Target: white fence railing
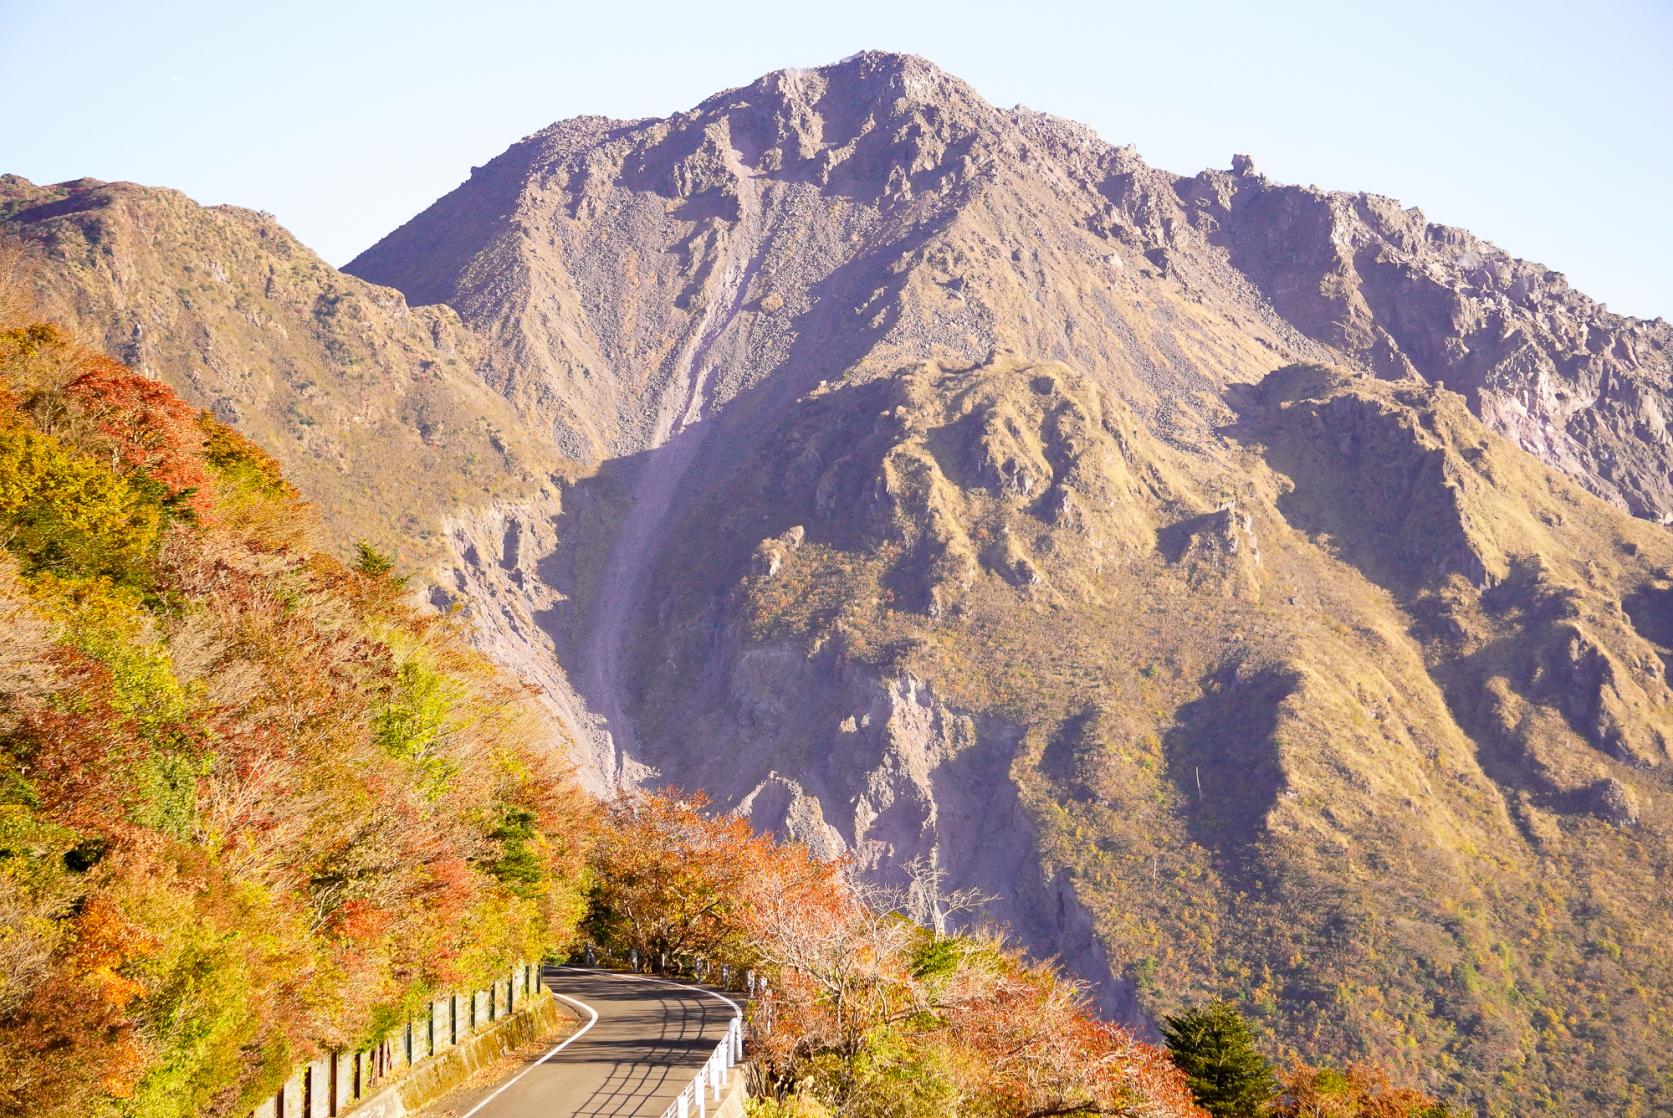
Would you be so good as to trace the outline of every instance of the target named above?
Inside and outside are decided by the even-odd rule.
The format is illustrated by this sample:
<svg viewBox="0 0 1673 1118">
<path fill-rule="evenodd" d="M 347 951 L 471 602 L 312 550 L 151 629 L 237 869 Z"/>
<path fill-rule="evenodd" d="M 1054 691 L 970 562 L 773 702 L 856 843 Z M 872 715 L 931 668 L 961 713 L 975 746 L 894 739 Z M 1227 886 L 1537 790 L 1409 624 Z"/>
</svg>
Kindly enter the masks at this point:
<svg viewBox="0 0 1673 1118">
<path fill-rule="evenodd" d="M 741 1061 L 743 1054 L 743 1035 L 741 1014 L 735 1014 L 729 1023 L 726 1034 L 692 1081 L 663 1113 L 662 1118 L 706 1118 L 711 1094 L 714 1102 L 720 1101 L 732 1069 Z"/>
</svg>

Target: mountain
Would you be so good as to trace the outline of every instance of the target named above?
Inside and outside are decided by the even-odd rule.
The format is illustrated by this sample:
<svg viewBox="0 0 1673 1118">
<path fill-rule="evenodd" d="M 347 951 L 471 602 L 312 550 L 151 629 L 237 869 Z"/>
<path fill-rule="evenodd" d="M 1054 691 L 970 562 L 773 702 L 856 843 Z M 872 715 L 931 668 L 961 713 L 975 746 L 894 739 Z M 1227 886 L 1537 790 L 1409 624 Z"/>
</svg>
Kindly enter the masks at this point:
<svg viewBox="0 0 1673 1118">
<path fill-rule="evenodd" d="M 1069 121 L 998 107 L 919 58 L 866 53 L 827 68 L 778 72 L 664 120 L 572 119 L 520 141 L 346 269 L 458 333 L 463 367 L 504 398 L 521 429 L 578 463 L 555 500 L 498 499 L 456 513 L 436 552 L 434 602 L 466 609 L 483 647 L 546 690 L 597 784 L 677 782 L 896 882 L 914 857 L 997 896 L 988 913 L 1097 984 L 1106 1007 L 1143 1026 L 1184 1003 L 1223 993 L 1312 1055 L 1367 1055 L 1490 1113 L 1653 1113 L 1673 1106 L 1660 1032 L 1673 1009 L 1668 793 L 1673 584 L 1667 395 L 1669 326 L 1612 315 L 1546 271 L 1386 199 L 1273 184 L 1240 155 L 1231 170 L 1176 177 Z M 46 287 L 82 282 L 70 252 Z"/>
<path fill-rule="evenodd" d="M 544 619 L 580 699 L 605 719 L 590 760 L 621 779 L 673 779 L 887 876 L 918 855 L 1001 897 L 991 911 L 1101 985 L 1109 1005 L 1140 1021 L 1216 991 L 1238 994 L 1277 1030 L 1332 1052 L 1368 1052 L 1503 1113 L 1673 1105 L 1652 1025 L 1673 1010 L 1666 894 L 1670 604 L 1670 450 L 1662 415 L 1670 378 L 1668 325 L 1613 316 L 1549 272 L 1383 198 L 1274 184 L 1241 155 L 1230 170 L 1175 177 L 1066 120 L 996 107 L 921 59 L 868 53 L 824 69 L 779 72 L 662 121 L 568 120 L 521 141 L 347 268 L 459 315 L 482 339 L 488 380 L 598 470 L 571 491 L 549 555 L 483 553 L 465 577 L 487 617 L 543 579 L 567 605 Z"/>
<path fill-rule="evenodd" d="M 447 307 L 410 309 L 399 292 L 374 287 L 329 267 L 267 215 L 232 207 L 202 207 L 176 191 L 86 179 L 47 187 L 0 175 L 0 225 L 36 257 L 32 300 L 42 317 L 71 325 L 88 339 L 271 448 L 316 504 L 327 539 L 343 552 L 360 538 L 400 553 L 403 562 L 427 568 L 454 551 L 445 538 L 449 513 L 508 503 L 552 501 L 569 465 L 474 370 L 480 345 Z"/>
</svg>

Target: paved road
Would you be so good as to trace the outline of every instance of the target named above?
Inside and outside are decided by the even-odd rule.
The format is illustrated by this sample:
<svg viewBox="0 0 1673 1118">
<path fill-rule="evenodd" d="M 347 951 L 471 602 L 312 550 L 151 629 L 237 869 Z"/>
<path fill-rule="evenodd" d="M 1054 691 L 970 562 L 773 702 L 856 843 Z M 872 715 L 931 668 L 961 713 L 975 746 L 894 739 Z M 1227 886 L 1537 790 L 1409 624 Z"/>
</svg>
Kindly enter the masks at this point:
<svg viewBox="0 0 1673 1118">
<path fill-rule="evenodd" d="M 730 1000 L 705 989 L 645 977 L 565 966 L 547 972 L 547 986 L 581 1016 L 581 1029 L 505 1081 L 488 1088 L 462 1108 L 460 1118 L 658 1118 L 687 1085 L 724 1036 L 737 1007 Z"/>
</svg>

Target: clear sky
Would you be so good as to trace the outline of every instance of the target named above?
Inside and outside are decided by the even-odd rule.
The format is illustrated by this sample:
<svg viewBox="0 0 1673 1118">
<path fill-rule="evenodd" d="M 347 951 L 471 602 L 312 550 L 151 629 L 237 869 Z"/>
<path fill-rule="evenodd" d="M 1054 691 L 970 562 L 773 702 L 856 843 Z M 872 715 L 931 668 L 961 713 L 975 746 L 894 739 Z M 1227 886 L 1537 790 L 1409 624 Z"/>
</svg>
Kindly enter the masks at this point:
<svg viewBox="0 0 1673 1118">
<path fill-rule="evenodd" d="M 179 2 L 0 0 L 0 73 L 9 103 L 0 124 L 0 168 L 44 183 L 85 176 L 179 187 L 200 201 L 267 209 L 331 262 L 342 264 L 520 137 L 564 116 L 662 116 L 777 68 L 823 64 L 867 48 L 917 52 L 965 79 L 997 105 L 1021 104 L 1087 122 L 1110 142 L 1133 143 L 1153 165 L 1189 174 L 1247 151 L 1273 179 L 1388 194 L 1566 273 L 1579 288 L 1625 313 L 1673 318 L 1673 0 L 1404 0 L 1335 0 L 1055 3 L 690 0 L 554 2 L 387 0 Z"/>
</svg>

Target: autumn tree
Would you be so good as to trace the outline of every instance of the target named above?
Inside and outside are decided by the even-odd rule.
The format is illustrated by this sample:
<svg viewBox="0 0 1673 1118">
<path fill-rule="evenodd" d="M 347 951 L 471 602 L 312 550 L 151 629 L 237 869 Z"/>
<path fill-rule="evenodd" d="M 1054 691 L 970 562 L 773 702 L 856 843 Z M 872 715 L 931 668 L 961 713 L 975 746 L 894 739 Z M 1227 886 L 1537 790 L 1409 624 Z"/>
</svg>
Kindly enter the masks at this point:
<svg viewBox="0 0 1673 1118">
<path fill-rule="evenodd" d="M 669 791 L 620 797 L 610 806 L 593 850 L 591 909 L 583 931 L 619 955 L 635 948 L 652 963 L 694 955 L 754 968 L 767 982 L 751 1003 L 753 1071 L 764 1115 L 931 1118 L 954 1114 L 999 1118 L 1114 1115 L 1178 1118 L 1198 1114 L 1181 1074 L 1161 1051 L 1091 1013 L 1084 988 L 1047 963 L 1030 962 L 995 935 L 949 935 L 933 915 L 966 906 L 966 896 L 918 866 L 914 888 L 886 888 L 869 881 L 848 861 L 821 861 L 801 844 L 773 842 L 734 817 L 714 812 L 705 798 Z"/>
<path fill-rule="evenodd" d="M 0 236 L 0 329 L 8 329 L 29 322 L 33 301 L 30 286 L 33 275 L 33 261 L 28 251 L 20 241 Z"/>
<path fill-rule="evenodd" d="M 644 961 L 656 965 L 695 956 L 744 964 L 752 957 L 752 945 L 744 934 L 739 908 L 755 877 L 772 858 L 776 847 L 739 817 L 710 815 L 708 799 L 701 794 L 683 795 L 671 789 L 659 794 L 628 793 L 609 804 L 593 855 L 594 871 L 584 932 L 597 943 L 623 954 L 636 950 Z"/>
<path fill-rule="evenodd" d="M 1296 1059 L 1280 1076 L 1280 1097 L 1272 1112 L 1274 1118 L 1452 1118 L 1454 1112 L 1436 1098 L 1418 1090 L 1394 1086 L 1383 1068 L 1354 1062 L 1343 1069 L 1311 1065 Z"/>
<path fill-rule="evenodd" d="M 780 863 L 756 881 L 743 912 L 750 939 L 779 981 L 772 1008 L 783 1027 L 777 1040 L 785 1060 L 813 1051 L 827 1051 L 850 1063 L 859 1057 L 868 1035 L 926 1010 L 922 987 L 912 982 L 910 950 L 921 931 L 899 913 L 900 894 L 866 884 L 840 865 L 821 873 L 803 872 L 802 865 Z"/>
<path fill-rule="evenodd" d="M 929 928 L 938 936 L 947 935 L 956 917 L 979 912 L 996 899 L 993 894 L 974 888 L 954 888 L 949 886 L 947 872 L 935 856 L 921 854 L 907 861 L 902 867 L 909 881 L 906 893 L 908 911 L 915 922 Z"/>
<path fill-rule="evenodd" d="M 1161 1049 L 1138 1041 L 1128 1030 L 1099 1018 L 1091 1011 L 1085 987 L 1049 964 L 1030 961 L 996 941 L 966 941 L 963 958 L 956 965 L 942 964 L 947 982 L 958 990 L 939 1012 L 951 1039 L 966 1056 L 963 1065 L 976 1070 L 967 1088 L 971 1101 L 967 1112 L 999 1118 L 1040 1118 L 1064 1115 L 1180 1115 L 1197 1113 L 1184 1077 Z"/>
<path fill-rule="evenodd" d="M 842 1115 L 889 1114 L 962 1114 L 1014 1118 L 1056 1115 L 1184 1115 L 1197 1113 L 1183 1078 L 1164 1053 L 1091 1013 L 1084 988 L 1047 963 L 1030 962 L 995 935 L 948 935 L 909 917 L 924 913 L 912 891 L 871 886 L 841 865 L 811 876 L 798 861 L 774 862 L 742 910 L 774 985 L 757 1008 L 770 1028 L 756 1027 L 756 1054 L 765 1093 L 806 1103 L 813 1098 Z"/>
<path fill-rule="evenodd" d="M 360 541 L 356 546 L 356 553 L 354 568 L 358 573 L 374 579 L 388 578 L 399 582 L 405 582 L 395 575 L 395 561 L 394 556 L 378 549 L 366 541 Z"/>
</svg>

